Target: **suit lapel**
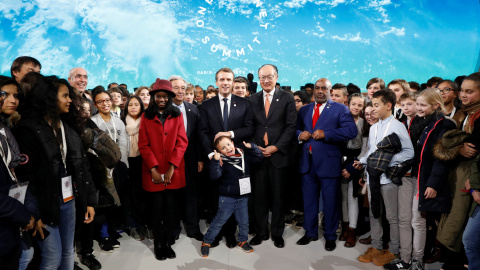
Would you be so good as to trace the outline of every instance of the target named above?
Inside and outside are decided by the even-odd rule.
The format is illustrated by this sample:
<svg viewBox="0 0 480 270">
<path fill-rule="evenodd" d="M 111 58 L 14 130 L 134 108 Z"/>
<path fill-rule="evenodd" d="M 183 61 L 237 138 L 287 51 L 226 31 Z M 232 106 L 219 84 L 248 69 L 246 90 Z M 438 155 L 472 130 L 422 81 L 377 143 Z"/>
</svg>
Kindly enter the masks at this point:
<svg viewBox="0 0 480 270">
<path fill-rule="evenodd" d="M 184 101 L 184 103 L 187 119 L 187 137 L 190 137 L 193 124 L 193 113 L 189 107 L 187 106 L 187 102 Z"/>
<path fill-rule="evenodd" d="M 220 122 L 223 130 L 223 121 L 222 112 L 220 110 L 220 105 L 221 107 L 220 100 L 220 99 L 218 95 L 212 98 L 215 99 L 213 103 L 214 104 L 214 108 Z"/>
<path fill-rule="evenodd" d="M 331 111 L 331 103 L 334 101 L 328 100 L 326 103 L 324 108 L 322 112 L 319 117 L 315 126 L 316 128 L 319 124 L 320 125 L 322 119 L 328 119 L 329 115 Z"/>
<path fill-rule="evenodd" d="M 259 93 L 257 103 L 258 103 L 259 113 L 260 111 L 262 115 L 262 119 L 263 117 L 264 121 L 266 121 L 266 117 L 267 119 L 265 112 L 263 97 L 263 91 L 262 89 Z"/>
<path fill-rule="evenodd" d="M 232 116 L 238 111 L 237 106 L 236 101 L 237 103 L 237 98 L 236 96 L 232 94 L 231 99 L 230 109 L 228 123 L 229 121 L 228 126 L 230 127 L 233 125 L 232 120 L 233 122 L 233 118 Z"/>
<path fill-rule="evenodd" d="M 308 105 L 309 107 L 309 109 L 308 109 L 304 119 L 306 124 L 305 126 L 305 130 L 309 131 L 313 131 L 312 122 L 313 116 L 313 112 L 315 105 L 315 103 L 312 103 Z"/>
<path fill-rule="evenodd" d="M 272 98 L 272 99 L 269 111 L 267 118 L 267 119 L 272 115 L 274 110 L 280 105 L 276 104 L 279 103 L 280 99 L 280 95 L 279 90 L 275 90 L 274 95 Z"/>
</svg>

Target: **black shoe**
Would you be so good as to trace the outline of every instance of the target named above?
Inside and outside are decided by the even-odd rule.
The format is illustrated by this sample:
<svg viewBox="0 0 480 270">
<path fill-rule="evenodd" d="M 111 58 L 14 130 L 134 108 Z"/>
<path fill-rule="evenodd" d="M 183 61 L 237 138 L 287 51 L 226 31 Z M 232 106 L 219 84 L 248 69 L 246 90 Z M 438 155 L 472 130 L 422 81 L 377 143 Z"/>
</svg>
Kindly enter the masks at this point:
<svg viewBox="0 0 480 270">
<path fill-rule="evenodd" d="M 221 241 L 222 237 L 218 236 L 217 236 L 213 242 L 211 243 L 210 247 L 213 248 L 218 246 L 220 241 Z"/>
<path fill-rule="evenodd" d="M 272 239 L 274 243 L 274 246 L 278 248 L 283 248 L 285 246 L 284 239 L 280 236 L 272 236 Z"/>
<path fill-rule="evenodd" d="M 164 247 L 164 251 L 166 258 L 171 259 L 172 259 L 176 258 L 176 254 L 173 249 L 172 249 L 170 245 L 167 245 Z"/>
<path fill-rule="evenodd" d="M 113 248 L 111 240 L 107 237 L 106 238 L 102 238 L 102 239 L 99 243 L 100 249 L 103 251 L 101 252 L 113 253 Z"/>
<path fill-rule="evenodd" d="M 249 243 L 252 246 L 260 245 L 262 242 L 269 239 L 269 236 L 261 236 L 257 235 L 251 239 Z"/>
<path fill-rule="evenodd" d="M 295 243 L 298 245 L 306 245 L 313 241 L 317 241 L 318 239 L 318 237 L 310 237 L 306 235 L 305 235 Z"/>
<path fill-rule="evenodd" d="M 81 256 L 80 262 L 85 265 L 91 270 L 98 270 L 102 268 L 101 264 L 100 263 L 95 257 L 94 255 L 90 254 L 86 254 Z"/>
<path fill-rule="evenodd" d="M 158 260 L 162 261 L 166 260 L 166 254 L 163 248 L 159 245 L 154 245 L 154 250 L 155 258 Z"/>
<path fill-rule="evenodd" d="M 199 242 L 203 241 L 204 236 L 199 230 L 198 232 L 191 234 L 187 234 L 187 237 L 195 239 L 198 241 L 201 241 Z"/>
<path fill-rule="evenodd" d="M 229 248 L 233 248 L 237 246 L 237 242 L 234 235 L 228 235 L 230 236 L 226 236 L 226 246 Z"/>
<path fill-rule="evenodd" d="M 336 246 L 336 241 L 334 240 L 326 240 L 325 246 L 325 250 L 330 251 L 331 251 L 335 250 Z"/>
</svg>

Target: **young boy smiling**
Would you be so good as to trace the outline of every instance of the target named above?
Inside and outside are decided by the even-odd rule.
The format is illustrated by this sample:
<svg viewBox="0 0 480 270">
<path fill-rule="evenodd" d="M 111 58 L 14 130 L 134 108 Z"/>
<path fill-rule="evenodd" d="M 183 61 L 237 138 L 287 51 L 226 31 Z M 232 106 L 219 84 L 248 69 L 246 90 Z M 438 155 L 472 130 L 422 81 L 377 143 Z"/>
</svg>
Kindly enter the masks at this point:
<svg viewBox="0 0 480 270">
<path fill-rule="evenodd" d="M 369 133 L 368 150 L 367 154 L 358 161 L 355 162 L 355 168 L 360 169 L 367 164 L 367 159 L 377 148 L 377 144 L 382 141 L 385 137 L 393 133 L 397 134 L 400 140 L 402 147 L 401 151 L 393 156 L 389 165 L 391 167 L 398 165 L 414 157 L 414 150 L 407 131 L 404 125 L 394 118 L 392 114 L 393 108 L 396 103 L 395 93 L 390 90 L 379 90 L 373 94 L 372 99 L 375 114 L 379 121 L 372 126 Z M 381 222 L 382 218 L 374 218 L 370 208 L 370 224 L 371 228 L 372 246 L 362 255 L 357 259 L 362 262 L 373 262 L 377 265 L 382 266 L 388 263 L 396 258 L 399 252 L 398 202 L 398 186 L 389 179 L 383 173 L 380 179 L 381 189 L 381 193 L 386 210 L 386 217 L 390 225 L 390 237 L 389 250 L 381 250 L 383 246 L 382 239 L 383 231 Z M 367 186 L 369 183 L 369 177 L 367 177 Z M 369 201 L 371 192 L 369 190 Z"/>
</svg>

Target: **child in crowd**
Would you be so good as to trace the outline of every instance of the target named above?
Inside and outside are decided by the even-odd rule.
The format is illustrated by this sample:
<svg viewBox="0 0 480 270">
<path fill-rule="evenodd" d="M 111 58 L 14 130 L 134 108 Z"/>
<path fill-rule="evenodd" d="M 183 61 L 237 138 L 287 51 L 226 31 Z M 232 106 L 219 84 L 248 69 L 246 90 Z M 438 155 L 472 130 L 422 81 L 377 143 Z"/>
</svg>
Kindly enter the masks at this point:
<svg viewBox="0 0 480 270">
<path fill-rule="evenodd" d="M 217 95 L 218 95 L 218 90 L 214 89 L 211 89 L 207 90 L 205 94 L 206 98 L 206 100 L 207 100 Z"/>
<path fill-rule="evenodd" d="M 240 97 L 247 97 L 251 94 L 250 93 L 248 89 L 248 82 L 246 78 L 241 76 L 239 76 L 235 78 L 233 84 L 232 94 L 236 95 Z"/>
<path fill-rule="evenodd" d="M 421 92 L 416 100 L 416 106 L 417 116 L 421 121 L 413 121 L 410 128 L 416 155 L 413 172 L 415 176 L 406 176 L 402 178 L 402 184 L 399 188 L 398 200 L 399 204 L 399 219 L 401 255 L 401 259 L 397 259 L 386 265 L 385 269 L 410 269 L 419 270 L 423 269 L 423 263 L 424 249 L 427 237 L 427 227 L 435 227 L 441 213 L 448 213 L 450 209 L 450 189 L 448 185 L 448 164 L 434 156 L 434 146 L 448 130 L 455 129 L 455 123 L 443 115 L 445 111 L 442 97 L 436 89 L 429 88 Z M 405 98 L 405 93 L 402 97 L 402 108 L 408 108 L 404 104 L 409 102 L 412 98 Z M 407 114 L 413 113 L 407 109 Z"/>
<path fill-rule="evenodd" d="M 416 107 L 416 102 L 417 94 L 414 92 L 410 91 L 401 95 L 399 98 L 399 101 L 401 108 L 403 116 L 399 121 L 401 121 L 405 126 L 407 130 L 408 131 L 409 131 L 413 121 L 414 121 L 417 112 Z"/>
<path fill-rule="evenodd" d="M 441 267 L 445 270 L 456 269 L 464 269 L 463 252 L 465 252 L 469 261 L 473 263 L 469 269 L 478 269 L 479 249 L 474 237 L 471 237 L 478 233 L 470 227 L 468 232 L 464 227 L 468 219 L 469 210 L 472 203 L 472 195 L 468 192 L 464 192 L 466 183 L 470 176 L 471 168 L 477 155 L 480 144 L 480 72 L 476 72 L 466 77 L 461 86 L 460 96 L 462 103 L 462 109 L 457 112 L 453 118 L 457 123 L 457 127 L 468 134 L 467 138 L 457 147 L 451 148 L 459 154 L 453 159 L 448 161 L 450 169 L 449 181 L 453 191 L 452 202 L 452 206 L 449 213 L 442 215 L 438 229 L 437 240 L 444 246 L 443 253 L 444 265 Z M 444 148 L 447 148 L 446 142 L 450 143 L 453 139 L 445 136 L 442 141 Z M 465 249 L 463 248 L 462 239 L 465 245 Z"/>
<path fill-rule="evenodd" d="M 379 78 L 373 78 L 369 80 L 366 86 L 367 90 L 367 100 L 370 101 L 372 100 L 373 94 L 374 93 L 379 90 L 384 89 L 385 89 L 385 83 L 383 79 Z"/>
<path fill-rule="evenodd" d="M 112 115 L 118 118 L 121 118 L 121 112 L 122 94 L 122 90 L 118 87 L 112 87 L 107 91 L 111 97 L 111 108 Z"/>
<path fill-rule="evenodd" d="M 111 110 L 112 98 L 108 92 L 104 90 L 100 90 L 93 93 L 93 97 L 95 106 L 98 110 L 98 114 L 91 117 L 91 120 L 102 130 L 109 134 L 110 138 L 119 146 L 121 153 L 121 162 L 128 166 L 129 146 L 124 123 L 119 118 L 114 116 L 114 114 Z M 108 231 L 108 226 L 106 221 L 102 223 L 100 233 L 101 238 L 100 247 L 104 252 L 113 252 L 113 248 L 117 248 L 121 245 L 116 239 L 110 238 L 110 234 Z M 118 191 L 121 189 L 125 175 L 115 172 L 114 176 L 114 170 L 117 170 L 118 166 L 124 167 L 124 165 L 117 164 L 114 169 L 108 169 L 108 177 L 113 179 L 115 183 L 115 187 Z"/>
<path fill-rule="evenodd" d="M 343 232 L 339 239 L 341 241 L 346 241 L 344 245 L 346 247 L 354 247 L 356 244 L 356 236 L 355 231 L 357 224 L 359 211 L 357 195 L 360 188 L 358 182 L 360 172 L 352 167 L 353 162 L 360 155 L 363 144 L 363 133 L 364 119 L 359 116 L 363 111 L 365 103 L 365 98 L 360 94 L 356 93 L 348 96 L 348 106 L 357 127 L 358 133 L 357 137 L 347 142 L 347 147 L 344 153 L 345 159 L 344 164 L 344 168 L 342 172 L 342 183 L 341 187 L 342 193 L 342 230 Z"/>
<path fill-rule="evenodd" d="M 445 116 L 452 117 L 454 116 L 456 112 L 460 109 L 461 105 L 461 103 L 458 97 L 459 93 L 459 88 L 456 82 L 449 80 L 445 80 L 440 82 L 437 86 L 437 88 L 440 92 L 442 96 L 445 108 L 446 111 Z"/>
<path fill-rule="evenodd" d="M 145 234 L 150 237 L 148 230 L 144 229 L 146 213 L 143 212 L 146 207 L 144 199 L 146 195 L 142 187 L 142 159 L 138 147 L 139 130 L 141 117 L 144 112 L 143 102 L 139 96 L 131 96 L 126 101 L 123 115 L 125 116 L 124 122 L 126 126 L 126 132 L 129 137 L 129 155 L 128 159 L 129 167 L 129 180 L 127 186 L 126 199 L 127 205 L 125 206 L 128 214 L 126 218 L 127 225 L 130 229 L 130 236 L 136 240 L 140 241 L 144 239 Z"/>
<path fill-rule="evenodd" d="M 387 85 L 387 89 L 391 90 L 395 93 L 396 97 L 396 102 L 394 110 L 394 116 L 397 120 L 402 121 L 403 119 L 403 115 L 400 102 L 400 96 L 404 94 L 410 92 L 410 88 L 409 83 L 402 79 L 396 79 L 392 81 Z"/>
<path fill-rule="evenodd" d="M 357 259 L 362 262 L 373 262 L 377 265 L 382 266 L 397 258 L 399 251 L 398 209 L 398 186 L 383 173 L 380 178 L 380 190 L 385 207 L 386 217 L 390 225 L 390 237 L 389 250 L 381 250 L 383 246 L 382 241 L 383 230 L 381 223 L 381 218 L 375 218 L 372 212 L 370 185 L 370 176 L 367 177 L 367 186 L 369 187 L 370 219 L 372 246 L 363 254 Z M 394 155 L 388 167 L 394 167 L 408 160 L 413 159 L 414 155 L 413 147 L 405 127 L 398 121 L 392 115 L 393 106 L 396 104 L 395 95 L 391 90 L 379 90 L 372 95 L 372 102 L 375 110 L 374 112 L 380 121 L 373 125 L 369 137 L 368 150 L 367 154 L 358 161 L 355 161 L 354 166 L 358 169 L 362 169 L 367 163 L 367 159 L 377 148 L 377 144 L 381 142 L 389 134 L 396 133 L 401 143 L 401 151 Z"/>
<path fill-rule="evenodd" d="M 215 153 L 210 163 L 210 179 L 219 181 L 219 209 L 208 230 L 204 237 L 201 249 L 201 254 L 204 258 L 208 256 L 210 247 L 223 226 L 233 213 L 239 225 L 238 245 L 236 247 L 248 253 L 253 252 L 253 248 L 248 243 L 248 232 L 249 228 L 248 213 L 248 194 L 251 190 L 249 177 L 250 169 L 250 162 L 255 162 L 259 161 L 263 158 L 263 154 L 255 144 L 243 142 L 246 149 L 246 153 L 242 150 L 235 147 L 233 141 L 228 136 L 220 136 L 214 141 Z M 244 189 L 244 183 L 248 188 Z"/>
<path fill-rule="evenodd" d="M 195 88 L 192 84 L 188 84 L 186 89 L 185 92 L 185 98 L 184 98 L 186 102 L 188 102 L 192 104 L 194 103 L 195 95 Z"/>
<path fill-rule="evenodd" d="M 338 83 L 333 85 L 331 90 L 331 94 L 330 96 L 332 101 L 342 104 L 347 105 L 348 95 L 347 87 L 343 84 Z"/>
<path fill-rule="evenodd" d="M 141 101 L 142 99 L 143 107 L 146 108 L 147 108 L 149 104 L 150 100 L 150 96 L 149 91 L 151 90 L 147 87 L 145 86 L 141 86 L 139 87 L 138 87 L 134 94 L 136 96 L 140 97 Z"/>
</svg>

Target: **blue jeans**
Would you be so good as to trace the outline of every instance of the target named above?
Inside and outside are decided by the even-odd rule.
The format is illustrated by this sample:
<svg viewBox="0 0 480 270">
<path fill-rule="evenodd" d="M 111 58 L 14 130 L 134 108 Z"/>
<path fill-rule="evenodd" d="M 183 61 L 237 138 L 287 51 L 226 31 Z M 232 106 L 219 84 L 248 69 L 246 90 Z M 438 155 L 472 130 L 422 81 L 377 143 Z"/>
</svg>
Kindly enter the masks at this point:
<svg viewBox="0 0 480 270">
<path fill-rule="evenodd" d="M 480 256 L 479 258 L 480 250 L 480 206 L 477 206 L 472 215 L 469 219 L 463 235 L 463 242 L 465 249 L 466 255 L 468 259 L 468 263 L 469 269 L 480 269 Z"/>
<path fill-rule="evenodd" d="M 34 249 L 33 247 L 27 248 L 26 245 L 22 239 L 21 243 L 22 251 L 21 256 L 19 262 L 19 270 L 23 270 L 27 269 L 28 266 L 33 257 L 34 253 Z"/>
<path fill-rule="evenodd" d="M 210 225 L 208 230 L 204 237 L 204 243 L 210 244 L 214 241 L 219 232 L 223 226 L 227 221 L 232 214 L 234 214 L 239 227 L 238 242 L 244 242 L 248 240 L 248 231 L 249 227 L 248 214 L 248 196 L 244 196 L 238 199 L 224 196 L 220 196 L 219 201 L 217 214 Z"/>
<path fill-rule="evenodd" d="M 75 201 L 73 200 L 60 204 L 60 223 L 56 226 L 45 225 L 47 230 L 50 232 L 50 235 L 42 241 L 39 241 L 39 245 L 41 250 L 41 260 L 40 269 L 50 269 L 54 270 L 58 269 L 65 270 L 73 270 L 74 266 L 74 242 L 75 220 Z"/>
</svg>

